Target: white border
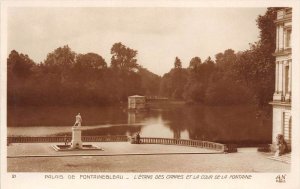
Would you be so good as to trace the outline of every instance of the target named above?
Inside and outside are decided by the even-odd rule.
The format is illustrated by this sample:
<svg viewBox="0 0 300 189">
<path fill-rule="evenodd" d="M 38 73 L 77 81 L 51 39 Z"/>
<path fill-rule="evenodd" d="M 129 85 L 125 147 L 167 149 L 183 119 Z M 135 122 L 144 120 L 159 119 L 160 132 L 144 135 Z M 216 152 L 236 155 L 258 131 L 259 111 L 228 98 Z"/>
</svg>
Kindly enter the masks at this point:
<svg viewBox="0 0 300 189">
<path fill-rule="evenodd" d="M 274 189 L 279 188 L 281 189 L 286 188 L 291 189 L 296 188 L 300 188 L 300 136 L 300 118 L 299 114 L 300 110 L 300 88 L 299 84 L 300 58 L 299 50 L 300 40 L 299 36 L 300 26 L 300 12 L 300 1 L 282 0 L 267 1 L 259 0 L 247 1 L 243 0 L 227 1 L 229 0 L 215 1 L 204 0 L 200 1 L 164 1 L 160 0 L 152 1 L 63 1 L 48 1 L 1 1 L 1 45 L 0 86 L 1 96 L 0 101 L 1 105 L 0 109 L 1 137 L 1 188 L 8 188 L 12 189 L 17 188 L 70 188 L 80 188 L 93 186 L 99 188 L 142 188 L 164 187 L 175 188 L 188 188 L 186 187 L 198 188 L 270 188 Z M 7 130 L 6 125 L 6 72 L 7 46 L 7 8 L 10 7 L 275 7 L 293 7 L 293 48 L 292 89 L 293 93 L 292 98 L 292 122 L 293 128 L 292 133 L 293 147 L 291 168 L 291 172 L 287 173 L 287 179 L 285 184 L 276 183 L 275 178 L 279 173 L 251 173 L 254 179 L 248 180 L 219 181 L 215 180 L 211 181 L 197 180 L 164 180 L 160 181 L 154 180 L 135 180 L 131 179 L 127 180 L 88 180 L 86 181 L 77 179 L 75 180 L 45 180 L 43 176 L 47 173 L 18 173 L 18 179 L 14 181 L 11 177 L 11 173 L 7 173 L 6 146 L 6 134 Z M 129 175 L 135 175 L 137 174 L 127 173 Z M 82 173 L 76 173 L 73 175 L 78 175 Z M 67 177 L 68 173 L 63 174 Z M 223 175 L 227 173 L 219 173 Z"/>
</svg>

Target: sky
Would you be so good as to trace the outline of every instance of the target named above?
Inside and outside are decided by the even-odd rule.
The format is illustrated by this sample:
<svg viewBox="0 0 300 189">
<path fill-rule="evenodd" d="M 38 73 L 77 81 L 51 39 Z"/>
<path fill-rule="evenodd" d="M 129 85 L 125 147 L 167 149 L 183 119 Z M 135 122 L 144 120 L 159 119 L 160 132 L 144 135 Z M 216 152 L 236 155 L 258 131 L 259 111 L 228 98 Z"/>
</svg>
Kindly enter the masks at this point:
<svg viewBox="0 0 300 189">
<path fill-rule="evenodd" d="M 76 7 L 70 8 L 66 7 L 62 8 L 52 7 L 12 7 L 8 9 L 8 54 L 11 50 L 15 50 L 21 53 L 26 54 L 37 63 L 44 61 L 48 53 L 53 52 L 56 48 L 68 45 L 74 52 L 82 54 L 92 52 L 99 54 L 104 58 L 109 66 L 111 57 L 110 50 L 114 43 L 120 42 L 130 48 L 138 51 L 137 59 L 139 64 L 151 71 L 161 76 L 169 71 L 173 67 L 176 55 L 181 59 L 183 67 L 187 67 L 191 59 L 196 56 L 200 57 L 204 61 L 209 55 L 213 58 L 218 53 L 230 48 L 236 51 L 242 51 L 249 48 L 249 44 L 258 41 L 259 31 L 256 24 L 257 15 L 262 15 L 266 12 L 266 8 L 206 8 L 202 7 L 196 8 L 136 8 L 114 7 L 110 8 L 102 7 Z"/>
</svg>

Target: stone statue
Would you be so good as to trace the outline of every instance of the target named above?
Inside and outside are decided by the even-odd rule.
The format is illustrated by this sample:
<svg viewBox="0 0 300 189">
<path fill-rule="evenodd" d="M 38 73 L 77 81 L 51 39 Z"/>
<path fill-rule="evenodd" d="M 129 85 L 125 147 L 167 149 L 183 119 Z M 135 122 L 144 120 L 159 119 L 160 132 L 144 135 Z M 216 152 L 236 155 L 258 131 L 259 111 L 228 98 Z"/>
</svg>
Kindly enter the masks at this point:
<svg viewBox="0 0 300 189">
<path fill-rule="evenodd" d="M 82 119 L 80 114 L 79 112 L 77 116 L 76 114 L 76 118 L 75 116 L 76 120 L 74 126 L 81 126 Z"/>
<path fill-rule="evenodd" d="M 278 134 L 277 138 L 276 136 L 277 141 L 276 152 L 275 151 L 275 156 L 280 156 L 287 152 L 288 149 L 287 144 L 284 139 L 284 136 L 282 134 Z"/>
<path fill-rule="evenodd" d="M 82 119 L 80 113 L 78 113 L 75 118 L 76 119 L 75 122 L 74 126 L 72 128 L 72 134 L 71 149 L 82 149 L 81 131 L 81 125 Z"/>
</svg>

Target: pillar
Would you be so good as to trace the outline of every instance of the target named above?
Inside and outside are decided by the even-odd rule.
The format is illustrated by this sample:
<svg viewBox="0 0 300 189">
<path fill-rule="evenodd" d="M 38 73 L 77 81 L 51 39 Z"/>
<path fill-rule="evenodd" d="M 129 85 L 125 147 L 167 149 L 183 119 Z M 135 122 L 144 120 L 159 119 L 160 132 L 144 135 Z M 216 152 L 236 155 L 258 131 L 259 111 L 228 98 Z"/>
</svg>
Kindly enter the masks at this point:
<svg viewBox="0 0 300 189">
<path fill-rule="evenodd" d="M 71 149 L 82 149 L 81 131 L 81 126 L 73 126 L 72 129 L 72 134 Z"/>
<path fill-rule="evenodd" d="M 273 96 L 273 100 L 276 101 L 280 101 L 282 100 L 283 90 L 283 83 L 282 79 L 283 81 L 282 75 L 283 77 L 283 63 L 281 61 L 277 61 L 276 64 L 275 82 L 275 92 Z"/>
<path fill-rule="evenodd" d="M 281 52 L 284 48 L 284 33 L 283 26 L 281 23 L 279 26 L 279 49 Z"/>
<path fill-rule="evenodd" d="M 279 72 L 279 63 L 280 62 L 276 61 L 276 65 L 275 80 L 275 93 L 278 93 L 279 91 L 278 86 Z"/>
<path fill-rule="evenodd" d="M 286 83 L 286 61 L 283 61 L 282 64 L 282 99 L 284 102 L 285 95 L 287 91 L 286 90 L 286 85 L 285 87 Z"/>
<path fill-rule="evenodd" d="M 279 51 L 279 25 L 277 25 L 276 28 L 276 52 Z"/>
<path fill-rule="evenodd" d="M 289 83 L 288 90 L 291 97 L 291 93 L 292 81 L 292 60 L 289 60 Z"/>
<path fill-rule="evenodd" d="M 285 99 L 286 101 L 290 101 L 291 99 L 291 61 L 289 60 L 288 59 L 287 64 L 288 72 L 286 77 L 287 81 L 287 87 L 286 85 L 287 90 L 285 95 Z"/>
</svg>

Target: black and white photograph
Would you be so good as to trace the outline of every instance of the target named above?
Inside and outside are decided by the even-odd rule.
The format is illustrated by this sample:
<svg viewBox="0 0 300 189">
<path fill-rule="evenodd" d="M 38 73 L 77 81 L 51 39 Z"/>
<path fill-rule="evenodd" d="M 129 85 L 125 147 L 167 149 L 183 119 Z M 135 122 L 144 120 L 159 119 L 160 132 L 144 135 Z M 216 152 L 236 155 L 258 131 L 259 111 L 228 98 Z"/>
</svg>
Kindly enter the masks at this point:
<svg viewBox="0 0 300 189">
<path fill-rule="evenodd" d="M 196 188 L 216 183 L 224 188 L 244 188 L 249 187 L 296 188 L 300 187 L 299 179 L 299 114 L 298 110 L 299 88 L 296 81 L 299 74 L 299 56 L 294 48 L 299 48 L 299 27 L 294 19 L 299 20 L 299 1 L 279 1 L 273 4 L 262 1 L 248 1 L 249 7 L 238 1 L 219 2 L 197 1 L 153 1 L 136 2 L 124 1 L 62 1 L 58 2 L 44 1 L 29 2 L 1 1 L 1 179 L 10 178 L 1 187 L 15 188 L 29 179 L 54 186 L 59 182 L 65 183 L 61 188 L 69 188 L 67 184 L 81 183 L 89 181 L 98 183 L 97 188 L 103 188 L 101 181 L 155 183 L 161 181 L 164 189 L 172 181 L 175 188 L 190 186 Z M 33 186 L 27 183 L 25 188 L 43 188 L 43 186 Z M 248 182 L 254 185 L 246 186 Z"/>
</svg>

